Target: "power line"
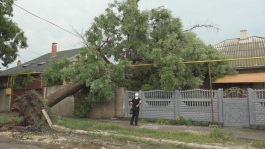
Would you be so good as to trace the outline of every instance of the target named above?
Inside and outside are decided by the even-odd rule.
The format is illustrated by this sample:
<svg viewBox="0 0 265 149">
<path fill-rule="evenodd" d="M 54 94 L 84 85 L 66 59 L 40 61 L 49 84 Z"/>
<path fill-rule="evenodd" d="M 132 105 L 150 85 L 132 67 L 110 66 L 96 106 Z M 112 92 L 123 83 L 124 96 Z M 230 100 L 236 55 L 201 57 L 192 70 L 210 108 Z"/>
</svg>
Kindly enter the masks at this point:
<svg viewBox="0 0 265 149">
<path fill-rule="evenodd" d="M 199 63 L 214 62 L 219 62 L 230 61 L 245 60 L 260 59 L 265 58 L 265 56 L 260 56 L 262 57 L 252 57 L 238 58 L 223 59 L 215 60 L 211 60 L 197 61 L 191 61 L 183 62 L 184 64 Z"/>
<path fill-rule="evenodd" d="M 14 5 L 26 12 L 36 17 L 49 23 L 57 27 L 57 28 L 61 28 L 60 29 L 65 31 L 71 34 L 80 38 L 78 35 L 70 31 L 68 31 L 68 30 L 63 28 L 58 25 L 57 25 L 54 23 L 50 21 L 40 17 L 33 13 L 29 11 L 14 3 Z"/>
<path fill-rule="evenodd" d="M 28 49 L 26 49 L 26 51 L 30 51 L 29 52 L 38 56 L 42 55 L 41 54 L 30 50 Z"/>
<path fill-rule="evenodd" d="M 29 52 L 38 56 L 42 55 L 36 52 L 34 52 L 30 50 L 26 49 L 25 51 Z M 24 58 L 20 57 L 22 56 L 18 54 L 18 58 L 19 57 L 25 62 L 27 62 Z"/>
<path fill-rule="evenodd" d="M 28 62 L 20 56 L 19 54 L 18 57 L 20 57 L 24 62 Z"/>
<path fill-rule="evenodd" d="M 190 61 L 182 62 L 185 64 L 202 63 L 217 62 L 233 61 L 242 60 L 247 60 L 256 59 L 260 59 L 265 58 L 265 56 L 260 56 L 262 57 L 253 57 L 237 58 L 223 59 L 215 60 L 211 60 L 195 61 Z M 155 64 L 138 64 L 134 65 L 130 65 L 133 67 L 149 66 L 153 66 Z"/>
</svg>

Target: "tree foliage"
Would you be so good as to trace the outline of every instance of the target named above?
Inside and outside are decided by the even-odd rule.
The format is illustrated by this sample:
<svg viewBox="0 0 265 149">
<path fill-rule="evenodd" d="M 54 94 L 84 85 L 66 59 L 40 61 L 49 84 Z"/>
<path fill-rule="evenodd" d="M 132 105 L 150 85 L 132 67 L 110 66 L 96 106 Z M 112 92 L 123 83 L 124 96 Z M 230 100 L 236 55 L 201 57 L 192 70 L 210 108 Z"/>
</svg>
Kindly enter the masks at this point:
<svg viewBox="0 0 265 149">
<path fill-rule="evenodd" d="M 208 73 L 207 63 L 184 64 L 183 62 L 190 61 L 217 59 L 222 59 L 223 57 L 211 46 L 206 45 L 192 32 L 183 31 L 181 20 L 173 16 L 170 11 L 162 7 L 152 9 L 152 10 L 141 11 L 138 9 L 137 0 L 129 0 L 125 2 L 120 2 L 116 1 L 107 8 L 105 13 L 95 18 L 94 22 L 89 30 L 86 32 L 87 44 L 90 49 L 99 53 L 102 57 L 113 58 L 115 61 L 120 62 L 126 61 L 125 64 L 154 64 L 153 66 L 139 67 L 130 67 L 127 65 L 123 74 L 125 75 L 125 85 L 128 89 L 137 90 L 142 89 L 146 90 L 151 89 L 163 89 L 168 90 L 194 88 L 202 85 Z M 212 75 L 214 79 L 227 73 L 233 72 L 227 63 L 222 63 L 212 63 Z"/>
<path fill-rule="evenodd" d="M 12 6 L 14 1 L 12 0 L 0 0 L 0 48 L 0 61 L 2 61 L 2 65 L 6 67 L 15 60 L 17 56 L 18 48 L 25 48 L 27 47 L 26 38 L 23 31 L 19 28 L 17 24 L 11 20 L 13 13 L 12 15 L 13 10 Z"/>
<path fill-rule="evenodd" d="M 47 86 L 59 85 L 62 84 L 63 80 L 64 80 L 62 76 L 64 74 L 61 72 L 71 64 L 70 60 L 65 58 L 61 59 L 60 60 L 55 57 L 51 57 L 53 58 L 50 60 L 52 64 L 52 67 L 47 67 L 44 72 L 43 72 L 41 76 L 43 81 L 45 82 L 44 85 Z"/>
<path fill-rule="evenodd" d="M 156 8 L 150 10 L 140 11 L 137 4 L 138 0 L 128 0 L 124 2 L 115 1 L 108 7 L 104 13 L 95 18 L 91 26 L 85 33 L 86 45 L 80 53 L 80 61 L 71 65 L 63 70 L 60 75 L 71 80 L 85 83 L 90 89 L 89 100 L 110 99 L 113 97 L 113 90 L 119 86 L 123 86 L 130 90 L 139 90 L 162 89 L 166 90 L 185 89 L 198 87 L 202 85 L 208 74 L 208 70 L 207 63 L 202 63 L 186 64 L 185 61 L 192 61 L 218 59 L 224 58 L 211 45 L 205 45 L 192 31 L 183 31 L 181 20 L 173 16 L 170 11 L 162 7 Z M 211 63 L 212 67 L 212 77 L 215 78 L 233 71 L 226 62 L 219 62 L 217 63 Z M 140 67 L 141 64 L 152 64 L 148 66 Z"/>
</svg>

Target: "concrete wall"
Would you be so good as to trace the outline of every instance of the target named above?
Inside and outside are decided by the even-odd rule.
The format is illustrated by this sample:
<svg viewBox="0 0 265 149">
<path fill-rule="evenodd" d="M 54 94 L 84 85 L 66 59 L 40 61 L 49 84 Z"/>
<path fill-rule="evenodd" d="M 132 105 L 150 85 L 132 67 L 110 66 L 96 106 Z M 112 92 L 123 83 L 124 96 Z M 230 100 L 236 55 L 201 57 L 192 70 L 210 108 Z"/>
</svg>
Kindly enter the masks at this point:
<svg viewBox="0 0 265 149">
<path fill-rule="evenodd" d="M 117 117 L 124 117 L 125 111 L 125 97 L 126 89 L 121 87 L 122 88 L 118 88 L 115 93 L 115 99 L 116 105 L 115 103 L 116 107 L 115 105 L 115 112 L 116 110 L 115 115 Z"/>
<path fill-rule="evenodd" d="M 142 104 L 140 107 L 140 111 L 139 118 L 164 119 L 176 120 L 181 117 L 195 121 L 200 121 L 213 122 L 227 126 L 252 127 L 260 126 L 265 127 L 265 89 L 257 90 L 249 89 L 246 91 L 247 97 L 242 97 L 238 95 L 237 97 L 225 97 L 222 89 L 213 90 L 213 99 L 211 102 L 210 90 L 192 89 L 194 90 L 174 91 L 170 92 L 158 90 L 148 91 L 139 91 L 139 96 L 142 100 Z M 132 117 L 129 113 L 129 107 L 128 101 L 131 100 L 135 92 L 136 91 L 126 91 L 125 101 L 125 113 L 124 117 Z M 239 93 L 240 90 L 230 90 L 228 93 L 230 94 Z M 210 105 L 212 101 L 213 105 Z M 241 95 L 246 93 L 243 92 Z"/>
<path fill-rule="evenodd" d="M 123 88 L 118 88 L 115 93 L 115 97 L 110 101 L 96 104 L 93 108 L 88 114 L 88 118 L 100 119 L 102 118 L 103 119 L 117 117 L 124 117 L 125 106 L 124 101 L 125 103 L 125 89 Z M 72 96 L 70 96 L 68 97 L 57 104 L 53 107 L 51 109 L 52 114 L 56 115 L 65 116 L 73 116 L 74 108 L 74 97 Z M 53 87 L 48 87 L 46 90 L 46 96 L 47 96 L 55 92 L 63 87 L 64 86 L 51 86 Z"/>
<path fill-rule="evenodd" d="M 115 93 L 115 98 L 108 102 L 100 103 L 96 104 L 93 108 L 88 114 L 88 118 L 101 119 L 106 119 L 116 117 L 124 117 L 125 111 L 125 89 L 123 88 L 118 88 Z"/>
<path fill-rule="evenodd" d="M 0 89 L 0 112 L 6 112 L 10 111 L 10 100 L 11 96 L 10 95 L 6 95 L 5 90 L 6 89 L 2 89 L 1 91 Z"/>
<path fill-rule="evenodd" d="M 70 96 L 68 97 L 57 104 L 51 108 L 52 115 L 53 114 L 59 116 L 73 116 L 74 108 L 74 97 L 72 96 Z M 46 87 L 45 90 L 44 95 L 47 96 L 48 96 L 53 93 L 59 90 L 64 87 L 61 84 L 60 86 L 56 86 Z"/>
</svg>

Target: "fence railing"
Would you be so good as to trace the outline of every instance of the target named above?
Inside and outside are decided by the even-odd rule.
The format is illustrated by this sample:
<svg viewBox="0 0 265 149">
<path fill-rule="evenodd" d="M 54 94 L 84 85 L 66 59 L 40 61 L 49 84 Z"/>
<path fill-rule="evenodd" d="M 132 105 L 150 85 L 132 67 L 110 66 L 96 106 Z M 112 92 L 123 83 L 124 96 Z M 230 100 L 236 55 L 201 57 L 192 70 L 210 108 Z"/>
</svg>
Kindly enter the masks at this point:
<svg viewBox="0 0 265 149">
<path fill-rule="evenodd" d="M 214 93 L 213 105 L 211 105 L 211 98 L 209 90 L 197 89 L 181 91 L 165 91 L 161 90 L 143 91 L 139 91 L 139 96 L 142 100 L 142 104 L 140 108 L 140 117 L 144 118 L 169 119 L 173 120 L 179 117 L 183 117 L 195 120 L 202 121 L 208 121 L 212 119 L 212 115 L 211 106 L 215 107 L 217 110 L 217 102 L 216 104 L 217 98 L 217 91 L 212 92 Z M 130 117 L 128 110 L 130 106 L 128 101 L 132 99 L 136 91 L 127 91 L 126 96 L 127 101 L 125 106 L 126 108 L 125 117 Z M 212 114 L 216 114 L 216 112 Z"/>
<path fill-rule="evenodd" d="M 265 90 L 257 90 L 249 89 L 245 91 L 240 89 L 241 90 L 236 90 L 236 88 L 232 88 L 231 90 L 227 90 L 224 95 L 223 89 L 214 90 L 212 91 L 213 95 L 213 99 L 211 99 L 211 94 L 210 90 L 200 89 L 168 91 L 159 90 L 145 91 L 139 91 L 139 96 L 142 100 L 142 104 L 140 108 L 140 112 L 139 117 L 143 118 L 162 119 L 166 119 L 175 120 L 181 117 L 195 121 L 206 121 L 211 122 L 218 123 L 230 126 L 242 126 L 261 125 L 265 125 Z M 130 117 L 129 110 L 129 102 L 134 96 L 135 91 L 127 91 L 125 99 L 126 99 L 125 106 L 125 117 Z M 229 95 L 235 92 L 240 93 L 238 97 Z M 242 120 L 246 120 L 243 123 Z"/>
</svg>

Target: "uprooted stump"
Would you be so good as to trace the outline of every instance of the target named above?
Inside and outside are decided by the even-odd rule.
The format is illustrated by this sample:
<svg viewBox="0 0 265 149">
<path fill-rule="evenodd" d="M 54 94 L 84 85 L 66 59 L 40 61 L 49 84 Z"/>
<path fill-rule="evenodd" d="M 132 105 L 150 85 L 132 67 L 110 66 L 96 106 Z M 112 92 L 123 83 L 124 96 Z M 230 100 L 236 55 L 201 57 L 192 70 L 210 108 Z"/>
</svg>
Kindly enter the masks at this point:
<svg viewBox="0 0 265 149">
<path fill-rule="evenodd" d="M 28 92 L 24 95 L 15 100 L 15 102 L 12 106 L 17 110 L 15 111 L 19 111 L 20 116 L 24 116 L 24 120 L 23 125 L 28 126 L 34 127 L 36 129 L 49 128 L 48 124 L 46 122 L 45 118 L 42 113 L 42 109 L 44 109 L 48 111 L 48 115 L 50 115 L 49 108 L 47 107 L 52 107 L 67 97 L 75 93 L 79 90 L 83 88 L 85 85 L 81 83 L 77 83 L 73 84 L 69 84 L 60 90 L 46 97 L 46 99 L 45 99 L 35 91 L 33 90 Z"/>
<path fill-rule="evenodd" d="M 47 128 L 48 126 L 42 113 L 42 109 L 46 109 L 47 112 L 48 110 L 48 109 L 43 98 L 35 91 L 34 92 L 33 90 L 28 92 L 17 100 L 16 101 L 15 106 L 16 106 L 20 107 L 19 111 L 19 115 L 24 117 L 23 124 L 25 126 L 30 126 L 31 128 L 39 130 L 43 128 Z"/>
</svg>

